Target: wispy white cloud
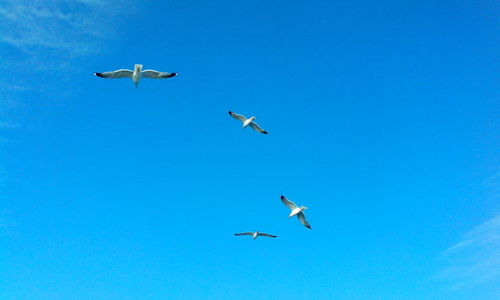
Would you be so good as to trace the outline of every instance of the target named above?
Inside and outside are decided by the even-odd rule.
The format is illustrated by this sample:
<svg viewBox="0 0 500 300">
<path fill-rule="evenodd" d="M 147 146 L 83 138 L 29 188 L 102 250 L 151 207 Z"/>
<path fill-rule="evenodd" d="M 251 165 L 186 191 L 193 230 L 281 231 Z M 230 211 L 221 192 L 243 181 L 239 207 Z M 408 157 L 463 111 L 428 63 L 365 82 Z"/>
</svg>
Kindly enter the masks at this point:
<svg viewBox="0 0 500 300">
<path fill-rule="evenodd" d="M 7 145 L 12 143 L 12 137 L 19 128 L 30 127 L 26 117 L 29 113 L 29 107 L 35 99 L 41 99 L 40 94 L 54 94 L 60 97 L 61 91 L 57 89 L 65 79 L 66 70 L 79 68 L 83 58 L 96 55 L 105 48 L 117 37 L 118 25 L 134 11 L 136 1 L 129 0 L 0 0 L 0 56 L 2 60 L 0 67 L 0 73 L 4 74 L 0 82 L 0 198 L 8 173 L 5 167 L 5 158 L 4 151 L 8 151 Z M 0 215 L 0 227 L 5 227 L 6 219 Z M 51 80 L 51 75 L 57 72 L 56 79 Z M 56 81 L 58 85 L 51 85 Z"/>
<path fill-rule="evenodd" d="M 123 0 L 119 1 L 105 0 L 0 0 L 0 55 L 2 59 L 0 66 L 0 72 L 7 74 L 0 82 L 0 92 L 2 96 L 0 103 L 0 127 L 6 128 L 20 123 L 18 113 L 22 113 L 23 102 L 32 101 L 34 92 L 37 94 L 55 92 L 49 76 L 57 72 L 58 85 L 69 77 L 65 71 L 71 69 L 78 69 L 82 58 L 97 54 L 119 35 L 115 34 L 121 22 L 115 22 L 119 18 L 123 19 L 133 13 L 135 6 L 131 0 Z M 43 76 L 44 80 L 32 80 Z"/>
<path fill-rule="evenodd" d="M 112 20 L 114 16 L 113 12 L 120 11 L 115 7 L 109 10 L 110 1 L 106 0 L 49 0 L 41 1 L 19 0 L 3 0 L 0 9 L 0 18 L 2 25 L 0 31 L 0 40 L 4 45 L 8 45 L 29 54 L 34 54 L 41 50 L 52 51 L 65 56 L 76 56 L 95 52 L 100 43 L 95 40 L 105 37 L 112 28 L 108 20 Z"/>
<path fill-rule="evenodd" d="M 4 145 L 10 143 L 12 134 L 20 125 L 24 128 L 28 107 L 34 99 L 41 94 L 53 92 L 50 77 L 51 73 L 58 72 L 57 81 L 59 86 L 65 79 L 65 72 L 59 72 L 73 68 L 78 68 L 81 59 L 86 56 L 97 54 L 116 36 L 117 26 L 121 22 L 114 22 L 119 18 L 125 18 L 133 12 L 135 7 L 132 0 L 0 0 L 0 56 L 2 60 L 0 67 L 0 72 L 5 75 L 0 82 L 0 159 L 0 190 L 7 174 L 4 168 L 3 156 Z M 32 80 L 43 76 L 44 80 Z"/>
<path fill-rule="evenodd" d="M 500 213 L 497 213 L 489 219 L 475 227 L 470 231 L 463 235 L 461 240 L 447 249 L 442 254 L 443 258 L 447 261 L 447 265 L 435 278 L 447 282 L 455 289 L 461 289 L 472 288 L 490 284 L 500 287 Z M 500 173 L 490 178 L 487 183 L 487 188 L 492 197 L 498 199 L 498 193 L 500 185 Z"/>
<path fill-rule="evenodd" d="M 443 255 L 450 260 L 450 264 L 440 273 L 438 277 L 451 282 L 455 288 L 461 288 L 472 287 L 487 283 L 492 283 L 496 282 L 500 285 L 500 213 L 475 228 L 466 234 L 463 239 L 443 252 Z"/>
<path fill-rule="evenodd" d="M 30 71 L 54 71 L 72 68 L 76 65 L 77 60 L 84 56 L 97 54 L 109 45 L 111 41 L 119 36 L 118 32 L 120 24 L 124 24 L 123 20 L 133 14 L 138 4 L 131 0 L 114 1 L 110 0 L 45 0 L 41 1 L 25 0 L 0 0 L 0 54 L 4 59 L 0 68 L 12 70 L 21 69 L 25 70 L 28 65 Z M 23 86 L 22 82 L 14 84 L 18 86 Z"/>
</svg>

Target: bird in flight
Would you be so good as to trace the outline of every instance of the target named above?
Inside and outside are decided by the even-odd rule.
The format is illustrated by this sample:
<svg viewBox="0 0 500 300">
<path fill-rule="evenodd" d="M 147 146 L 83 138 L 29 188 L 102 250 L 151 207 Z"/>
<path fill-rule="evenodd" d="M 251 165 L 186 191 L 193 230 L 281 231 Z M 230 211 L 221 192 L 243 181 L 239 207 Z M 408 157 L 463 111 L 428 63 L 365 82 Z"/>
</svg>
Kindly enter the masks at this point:
<svg viewBox="0 0 500 300">
<path fill-rule="evenodd" d="M 281 195 L 281 200 L 291 211 L 290 215 L 287 217 L 290 217 L 297 216 L 298 220 L 306 227 L 311 230 L 311 227 L 307 220 L 303 211 L 309 208 L 302 206 L 298 206 L 294 203 L 286 198 L 285 196 Z"/>
<path fill-rule="evenodd" d="M 141 78 L 160 79 L 170 78 L 178 75 L 178 73 L 171 73 L 161 72 L 154 70 L 142 70 L 143 65 L 139 64 L 135 64 L 134 70 L 122 69 L 114 71 L 107 72 L 101 73 L 98 72 L 94 73 L 95 76 L 103 78 L 131 78 L 137 88 Z"/>
<path fill-rule="evenodd" d="M 253 121 L 257 118 L 253 116 L 249 118 L 246 118 L 245 116 L 237 114 L 231 111 L 228 111 L 229 115 L 235 119 L 240 121 L 243 123 L 242 127 L 244 128 L 250 125 L 255 131 L 265 134 L 268 134 L 268 132 L 264 130 L 256 123 Z"/>
<path fill-rule="evenodd" d="M 246 232 L 233 234 L 236 236 L 248 235 L 252 236 L 254 240 L 259 236 L 263 236 L 267 237 L 276 238 L 277 236 L 257 231 L 258 232 Z"/>
</svg>

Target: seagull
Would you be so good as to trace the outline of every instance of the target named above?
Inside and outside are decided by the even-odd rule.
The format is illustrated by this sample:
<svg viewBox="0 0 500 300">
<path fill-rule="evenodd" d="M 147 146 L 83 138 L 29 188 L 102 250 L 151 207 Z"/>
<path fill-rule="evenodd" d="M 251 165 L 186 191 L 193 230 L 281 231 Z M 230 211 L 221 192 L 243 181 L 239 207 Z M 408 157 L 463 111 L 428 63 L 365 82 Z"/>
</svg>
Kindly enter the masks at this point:
<svg viewBox="0 0 500 300">
<path fill-rule="evenodd" d="M 250 232 L 238 233 L 234 234 L 235 236 L 250 235 L 252 236 L 254 240 L 259 236 L 264 236 L 274 238 L 278 237 L 277 236 L 264 233 L 258 231 L 256 232 Z"/>
<path fill-rule="evenodd" d="M 253 116 L 247 119 L 245 116 L 234 113 L 232 111 L 228 111 L 229 115 L 237 120 L 241 121 L 243 124 L 243 128 L 247 127 L 249 125 L 256 131 L 264 134 L 268 134 L 268 132 L 264 130 L 256 123 L 253 121 L 257 118 Z"/>
<path fill-rule="evenodd" d="M 308 209 L 307 207 L 303 206 L 298 207 L 296 204 L 288 200 L 285 196 L 281 195 L 281 200 L 291 211 L 289 217 L 295 216 L 296 215 L 301 223 L 306 227 L 311 230 L 311 227 L 305 217 L 304 210 Z"/>
<path fill-rule="evenodd" d="M 114 71 L 99 73 L 98 72 L 94 73 L 95 76 L 103 78 L 122 78 L 126 77 L 132 79 L 137 89 L 140 79 L 143 78 L 160 79 L 169 78 L 178 75 L 178 73 L 171 73 L 161 72 L 153 70 L 142 70 L 143 65 L 139 64 L 135 64 L 134 70 L 122 69 Z"/>
</svg>

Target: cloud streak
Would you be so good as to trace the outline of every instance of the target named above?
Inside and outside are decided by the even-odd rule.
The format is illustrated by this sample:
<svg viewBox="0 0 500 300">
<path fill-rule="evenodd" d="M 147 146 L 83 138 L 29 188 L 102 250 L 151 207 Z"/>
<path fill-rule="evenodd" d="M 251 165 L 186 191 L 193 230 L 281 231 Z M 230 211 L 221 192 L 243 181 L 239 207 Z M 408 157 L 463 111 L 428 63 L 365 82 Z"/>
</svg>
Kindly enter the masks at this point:
<svg viewBox="0 0 500 300">
<path fill-rule="evenodd" d="M 4 0 L 0 9 L 0 19 L 2 23 L 0 41 L 4 44 L 27 53 L 32 53 L 41 50 L 55 51 L 59 54 L 64 53 L 71 56 L 76 56 L 93 52 L 98 45 L 94 39 L 104 37 L 110 26 L 104 26 L 100 21 L 109 3 L 103 0 L 71 1 L 56 0 L 38 1 L 14 0 Z"/>
<path fill-rule="evenodd" d="M 100 52 L 107 41 L 112 40 L 121 22 L 117 22 L 118 18 L 122 20 L 135 11 L 136 4 L 130 0 L 115 1 L 109 0 L 47 0 L 41 1 L 19 0 L 0 0 L 0 47 L 0 52 L 13 67 L 29 64 L 33 68 L 44 69 L 63 68 L 71 66 L 72 59 Z M 51 64 L 47 67 L 49 60 Z"/>
<path fill-rule="evenodd" d="M 55 92 L 51 80 L 51 75 L 57 73 L 55 77 L 59 84 L 63 81 L 68 79 L 70 69 L 78 70 L 82 58 L 97 54 L 108 45 L 118 27 L 117 17 L 126 18 L 128 14 L 133 13 L 135 5 L 129 0 L 116 1 L 108 0 L 45 0 L 41 1 L 23 0 L 0 0 L 0 55 L 3 59 L 0 68 L 0 72 L 7 75 L 0 83 L 0 91 L 3 97 L 0 107 L 0 128 L 10 128 L 12 124 L 19 124 L 21 109 L 24 98 L 31 102 L 33 93 Z M 33 80 L 33 78 L 44 78 L 44 80 Z"/>
<path fill-rule="evenodd" d="M 481 284 L 494 282 L 500 284 L 500 213 L 467 233 L 461 241 L 444 251 L 443 255 L 452 259 L 453 264 L 446 268 L 441 275 L 456 282 L 456 287 L 476 286 Z"/>
<path fill-rule="evenodd" d="M 460 290 L 482 287 L 489 285 L 498 287 L 500 284 L 500 211 L 489 219 L 478 225 L 464 235 L 461 240 L 442 252 L 442 256 L 448 264 L 433 278 L 449 283 L 453 289 Z M 489 196 L 485 199 L 489 201 L 500 198 L 500 172 L 489 178 L 485 183 Z"/>
<path fill-rule="evenodd" d="M 126 18 L 128 14 L 133 13 L 135 6 L 131 0 L 114 1 L 110 0 L 45 0 L 41 1 L 25 0 L 0 0 L 0 55 L 2 59 L 0 66 L 0 72 L 5 75 L 0 82 L 0 92 L 1 96 L 0 109 L 0 188 L 6 173 L 3 169 L 3 146 L 10 141 L 11 132 L 26 125 L 24 121 L 29 113 L 30 102 L 41 94 L 54 93 L 53 82 L 58 81 L 58 86 L 69 77 L 67 70 L 80 68 L 81 59 L 99 53 L 115 35 L 114 31 L 118 29 L 116 21 L 118 17 Z M 56 72 L 58 76 L 51 76 Z M 60 90 L 56 93 L 60 97 Z"/>
<path fill-rule="evenodd" d="M 488 283 L 496 283 L 500 284 L 500 214 L 497 215 L 476 227 L 465 235 L 463 239 L 443 252 L 443 255 L 451 260 L 451 264 L 440 273 L 439 277 L 454 282 L 454 288 L 462 288 L 473 287 Z"/>
</svg>

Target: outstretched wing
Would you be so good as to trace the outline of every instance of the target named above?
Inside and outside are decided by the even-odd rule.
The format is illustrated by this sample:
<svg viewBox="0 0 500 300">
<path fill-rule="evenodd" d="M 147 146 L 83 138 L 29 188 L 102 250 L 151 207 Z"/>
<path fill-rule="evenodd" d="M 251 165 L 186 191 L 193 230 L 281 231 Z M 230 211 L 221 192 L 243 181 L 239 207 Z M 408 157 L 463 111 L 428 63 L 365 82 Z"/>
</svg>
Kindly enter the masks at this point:
<svg viewBox="0 0 500 300">
<path fill-rule="evenodd" d="M 159 79 L 170 78 L 175 76 L 179 74 L 177 73 L 173 73 L 161 72 L 154 70 L 145 70 L 141 72 L 142 76 L 142 77 L 147 78 L 155 79 Z"/>
<path fill-rule="evenodd" d="M 133 71 L 125 69 L 120 69 L 122 70 L 110 71 L 112 72 L 97 73 L 99 72 L 94 73 L 95 76 L 103 78 L 123 78 L 128 77 L 126 78 L 131 78 L 133 74 Z"/>
<path fill-rule="evenodd" d="M 237 233 L 233 234 L 236 236 L 247 235 L 253 235 L 253 232 L 245 232 L 243 233 Z"/>
<path fill-rule="evenodd" d="M 283 203 L 284 204 L 291 210 L 293 210 L 297 208 L 298 206 L 294 203 L 288 200 L 285 196 L 281 195 L 281 200 Z"/>
<path fill-rule="evenodd" d="M 240 121 L 244 122 L 246 119 L 246 117 L 242 115 L 237 114 L 230 111 L 228 112 L 230 116 Z"/>
<path fill-rule="evenodd" d="M 297 216 L 299 220 L 303 225 L 309 229 L 311 229 L 311 227 L 307 220 L 306 221 L 305 214 L 302 212 L 301 212 L 297 214 Z"/>
<path fill-rule="evenodd" d="M 253 122 L 250 125 L 252 128 L 258 132 L 265 134 L 268 134 L 268 132 L 262 129 L 257 123 Z"/>
<path fill-rule="evenodd" d="M 273 238 L 276 238 L 277 236 L 264 233 L 260 233 L 257 235 L 262 236 L 269 237 Z"/>
</svg>

